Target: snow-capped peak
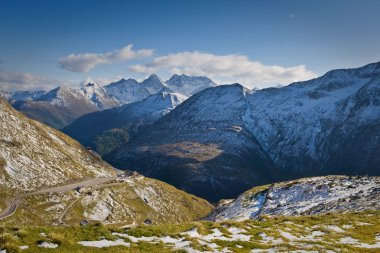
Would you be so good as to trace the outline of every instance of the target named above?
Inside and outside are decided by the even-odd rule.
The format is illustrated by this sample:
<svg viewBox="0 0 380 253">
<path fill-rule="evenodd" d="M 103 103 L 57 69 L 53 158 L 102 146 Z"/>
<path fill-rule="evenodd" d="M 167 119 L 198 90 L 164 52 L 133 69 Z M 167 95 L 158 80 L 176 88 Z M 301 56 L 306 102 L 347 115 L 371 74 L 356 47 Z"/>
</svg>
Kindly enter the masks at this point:
<svg viewBox="0 0 380 253">
<path fill-rule="evenodd" d="M 141 83 L 148 91 L 151 95 L 156 93 L 162 91 L 166 86 L 162 80 L 155 74 L 152 74 L 146 79 L 142 82 Z"/>
<path fill-rule="evenodd" d="M 119 105 L 120 103 L 108 95 L 105 89 L 98 84 L 93 82 L 90 82 L 80 89 L 82 91 L 84 96 L 97 106 L 100 109 L 106 109 L 114 107 Z"/>
<path fill-rule="evenodd" d="M 215 87 L 216 85 L 212 80 L 206 77 L 202 76 L 197 76 L 193 77 L 182 74 L 183 75 L 174 74 L 170 79 L 166 81 L 167 86 L 175 92 L 181 93 L 190 96 L 204 89 L 212 87 Z"/>
<path fill-rule="evenodd" d="M 146 88 L 135 80 L 130 78 L 126 80 L 127 79 L 123 79 L 105 86 L 104 87 L 109 95 L 114 98 L 118 100 L 122 104 L 126 104 L 134 102 L 139 101 L 149 96 L 150 94 Z"/>
</svg>

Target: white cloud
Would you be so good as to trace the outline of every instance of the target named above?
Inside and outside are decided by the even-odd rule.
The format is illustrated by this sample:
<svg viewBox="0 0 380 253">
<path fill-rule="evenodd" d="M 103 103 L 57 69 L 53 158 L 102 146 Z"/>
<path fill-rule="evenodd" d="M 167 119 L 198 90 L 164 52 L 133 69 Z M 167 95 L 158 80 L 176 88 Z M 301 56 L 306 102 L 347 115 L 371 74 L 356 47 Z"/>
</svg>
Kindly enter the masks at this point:
<svg viewBox="0 0 380 253">
<path fill-rule="evenodd" d="M 110 64 L 122 61 L 130 60 L 140 58 L 148 57 L 152 55 L 154 50 L 150 49 L 144 49 L 135 51 L 132 44 L 128 45 L 112 52 L 110 52 L 99 54 L 92 53 L 76 54 L 71 54 L 63 58 L 59 59 L 59 63 L 61 67 L 67 70 L 75 72 L 87 72 L 89 71 L 98 65 L 103 64 Z"/>
<path fill-rule="evenodd" d="M 225 83 L 238 82 L 250 88 L 256 87 L 261 88 L 268 87 L 281 84 L 282 85 L 297 81 L 307 80 L 316 77 L 314 73 L 306 69 L 305 65 L 300 65 L 292 67 L 272 66 L 268 66 L 256 61 L 252 61 L 247 57 L 243 55 L 232 54 L 226 55 L 217 55 L 195 51 L 193 52 L 182 52 L 155 58 L 152 62 L 142 65 L 134 65 L 130 67 L 132 71 L 145 74 L 149 74 L 161 70 L 168 71 L 172 74 L 202 75 L 210 77 L 219 83 Z"/>
<path fill-rule="evenodd" d="M 42 76 L 36 75 L 30 73 L 20 72 L 12 72 L 0 71 L 0 90 L 8 91 L 21 90 L 32 90 L 49 89 L 53 87 L 57 84 L 57 80 L 52 80 Z"/>
</svg>

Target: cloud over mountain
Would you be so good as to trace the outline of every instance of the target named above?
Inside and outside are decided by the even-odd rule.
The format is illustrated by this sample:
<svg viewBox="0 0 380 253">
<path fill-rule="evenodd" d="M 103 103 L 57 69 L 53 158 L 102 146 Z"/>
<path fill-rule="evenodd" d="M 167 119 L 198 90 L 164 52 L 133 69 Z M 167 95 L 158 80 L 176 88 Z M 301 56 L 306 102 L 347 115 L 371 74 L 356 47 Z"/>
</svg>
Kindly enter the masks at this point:
<svg viewBox="0 0 380 253">
<path fill-rule="evenodd" d="M 0 71 L 0 89 L 9 91 L 16 90 L 30 90 L 47 89 L 52 87 L 57 81 L 49 79 L 49 78 L 42 76 L 24 72 L 16 72 Z"/>
<path fill-rule="evenodd" d="M 94 53 L 71 54 L 58 60 L 60 65 L 64 69 L 75 72 L 87 72 L 89 71 L 98 65 L 103 64 L 108 64 L 140 58 L 148 57 L 152 55 L 154 50 L 153 49 L 149 49 L 133 50 L 133 46 L 134 45 L 130 44 L 126 46 L 111 52 L 102 53 L 98 54 Z"/>
<path fill-rule="evenodd" d="M 133 71 L 146 74 L 156 72 L 160 70 L 166 70 L 173 74 L 182 74 L 203 76 L 207 76 L 215 80 L 219 83 L 239 82 L 250 88 L 257 87 L 261 88 L 276 85 L 305 80 L 315 77 L 314 73 L 306 68 L 304 65 L 300 65 L 292 67 L 273 66 L 265 65 L 257 61 L 250 60 L 247 56 L 235 54 L 221 55 L 217 55 L 195 51 L 191 52 L 181 52 L 155 58 L 154 60 L 146 64 L 134 65 L 129 68 Z"/>
</svg>

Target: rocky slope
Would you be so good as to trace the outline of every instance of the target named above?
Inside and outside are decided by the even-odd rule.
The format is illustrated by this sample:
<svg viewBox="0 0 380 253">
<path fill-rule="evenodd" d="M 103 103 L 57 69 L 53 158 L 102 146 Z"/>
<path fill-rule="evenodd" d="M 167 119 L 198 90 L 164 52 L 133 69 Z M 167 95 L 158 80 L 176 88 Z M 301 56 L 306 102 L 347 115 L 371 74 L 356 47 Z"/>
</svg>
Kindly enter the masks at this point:
<svg viewBox="0 0 380 253">
<path fill-rule="evenodd" d="M 84 115 L 80 117 L 68 126 L 62 129 L 62 131 L 83 144 L 91 147 L 102 155 L 125 144 L 141 127 L 152 123 L 169 112 L 181 103 L 188 98 L 180 94 L 162 92 L 148 97 L 141 101 L 125 105 L 120 107 Z"/>
<path fill-rule="evenodd" d="M 58 131 L 26 117 L 12 108 L 9 104 L 0 98 L 0 127 L 1 131 L 0 144 L 0 158 L 1 164 L 0 183 L 1 187 L 14 191 L 21 191 L 34 190 L 42 186 L 56 185 L 71 179 L 77 179 L 89 177 L 109 176 L 115 173 L 112 167 L 101 160 L 92 155 L 77 142 Z"/>
<path fill-rule="evenodd" d="M 140 176 L 128 177 L 118 180 L 115 176 L 115 171 L 112 167 L 90 152 L 74 140 L 60 132 L 28 118 L 15 110 L 4 100 L 0 99 L 0 202 L 0 214 L 10 205 L 15 197 L 24 198 L 20 202 L 16 213 L 1 222 L 9 224 L 48 224 L 57 223 L 58 216 L 66 212 L 67 223 L 72 224 L 84 218 L 91 220 L 112 223 L 134 222 L 139 223 L 149 219 L 155 223 L 196 220 L 205 215 L 211 210 L 211 206 L 208 202 L 194 196 L 190 195 L 162 182 Z M 75 182 L 102 177 L 103 183 L 90 184 L 80 183 L 83 187 L 83 191 L 77 192 L 69 185 Z M 48 190 L 53 186 L 62 185 L 65 190 Z"/>
<path fill-rule="evenodd" d="M 332 212 L 358 212 L 368 210 L 380 210 L 380 177 L 359 177 L 337 176 L 327 176 L 321 177 L 308 178 L 273 184 L 254 188 L 242 194 L 236 200 L 222 200 L 218 207 L 205 219 L 218 222 L 228 220 L 241 221 L 251 219 L 257 219 L 264 215 L 276 216 L 277 215 L 311 215 Z"/>
<path fill-rule="evenodd" d="M 196 94 L 134 138 L 129 144 L 104 158 L 119 168 L 132 167 L 144 174 L 164 180 L 188 191 L 213 201 L 234 197 L 253 186 L 270 182 L 315 175 L 342 174 L 360 174 L 379 175 L 380 167 L 380 157 L 377 152 L 380 148 L 380 63 L 376 63 L 355 69 L 333 70 L 319 78 L 304 82 L 295 83 L 285 87 L 250 91 L 237 84 L 206 89 Z"/>
</svg>

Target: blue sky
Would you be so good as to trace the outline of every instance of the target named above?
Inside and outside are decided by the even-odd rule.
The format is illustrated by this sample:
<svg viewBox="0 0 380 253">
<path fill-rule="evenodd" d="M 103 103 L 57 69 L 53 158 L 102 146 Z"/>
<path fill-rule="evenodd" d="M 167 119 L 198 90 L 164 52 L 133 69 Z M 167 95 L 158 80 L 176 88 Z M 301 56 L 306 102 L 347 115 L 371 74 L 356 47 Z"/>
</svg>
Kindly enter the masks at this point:
<svg viewBox="0 0 380 253">
<path fill-rule="evenodd" d="M 109 1 L 71 0 L 60 1 L 0 0 L 0 89 L 10 90 L 48 88 L 61 84 L 74 86 L 91 79 L 104 84 L 122 77 L 143 78 L 156 71 L 164 80 L 174 73 L 183 73 L 193 75 L 207 75 L 221 83 L 240 82 L 249 87 L 263 87 L 311 78 L 334 68 L 356 67 L 380 60 L 380 14 L 380 0 L 332 0 L 222 1 L 183 1 L 179 0 L 145 1 Z"/>
</svg>

